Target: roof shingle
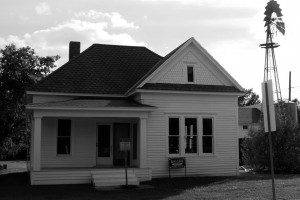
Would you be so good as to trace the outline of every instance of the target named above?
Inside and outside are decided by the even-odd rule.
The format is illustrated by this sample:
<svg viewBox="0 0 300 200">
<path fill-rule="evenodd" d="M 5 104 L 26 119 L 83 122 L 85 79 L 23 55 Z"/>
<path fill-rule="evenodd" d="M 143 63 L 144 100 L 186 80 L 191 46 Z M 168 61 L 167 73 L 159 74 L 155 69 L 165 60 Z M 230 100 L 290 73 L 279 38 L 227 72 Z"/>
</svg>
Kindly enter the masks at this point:
<svg viewBox="0 0 300 200">
<path fill-rule="evenodd" d="M 94 44 L 74 59 L 70 61 L 42 80 L 32 88 L 29 91 L 69 93 L 100 94 L 122 95 L 127 91 L 151 69 L 162 57 L 144 47 L 110 45 Z"/>
</svg>

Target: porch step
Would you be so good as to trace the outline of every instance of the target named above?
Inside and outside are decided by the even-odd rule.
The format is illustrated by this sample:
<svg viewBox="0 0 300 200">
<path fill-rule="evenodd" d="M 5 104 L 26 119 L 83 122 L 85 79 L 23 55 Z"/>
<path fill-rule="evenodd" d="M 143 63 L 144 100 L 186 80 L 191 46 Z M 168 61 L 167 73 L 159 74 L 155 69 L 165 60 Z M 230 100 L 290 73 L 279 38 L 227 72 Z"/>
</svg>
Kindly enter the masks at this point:
<svg viewBox="0 0 300 200">
<path fill-rule="evenodd" d="M 94 186 L 96 189 L 100 189 L 103 187 L 108 187 L 117 186 L 126 185 L 125 170 L 126 169 L 103 169 L 99 170 L 96 170 L 91 172 L 92 174 L 92 182 Z M 127 174 L 128 181 L 128 185 L 139 185 L 139 181 L 133 170 L 128 169 Z"/>
</svg>

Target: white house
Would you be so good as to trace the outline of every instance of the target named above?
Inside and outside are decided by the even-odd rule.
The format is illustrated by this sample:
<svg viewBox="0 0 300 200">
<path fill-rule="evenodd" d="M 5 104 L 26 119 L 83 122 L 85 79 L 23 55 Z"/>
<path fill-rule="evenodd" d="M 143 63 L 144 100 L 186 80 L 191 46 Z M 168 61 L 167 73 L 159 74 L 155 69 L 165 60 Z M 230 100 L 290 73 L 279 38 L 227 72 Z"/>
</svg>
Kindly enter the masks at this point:
<svg viewBox="0 0 300 200">
<path fill-rule="evenodd" d="M 113 176 L 119 173 L 124 175 L 124 152 L 120 150 L 120 139 L 129 138 L 131 143 L 128 160 L 130 183 L 134 184 L 154 178 L 169 176 L 169 169 L 168 158 L 183 157 L 186 161 L 186 170 L 187 176 L 238 176 L 238 114 L 237 99 L 242 93 L 243 89 L 232 77 L 194 38 L 191 38 L 164 57 L 160 56 L 144 47 L 94 44 L 80 54 L 80 42 L 70 42 L 70 60 L 64 65 L 38 83 L 26 93 L 32 97 L 32 102 L 26 106 L 32 117 L 31 158 L 31 184 L 70 184 L 89 183 L 93 181 L 96 186 L 104 186 L 122 183 L 112 183 Z M 184 176 L 185 168 L 171 169 L 171 176 Z"/>
</svg>

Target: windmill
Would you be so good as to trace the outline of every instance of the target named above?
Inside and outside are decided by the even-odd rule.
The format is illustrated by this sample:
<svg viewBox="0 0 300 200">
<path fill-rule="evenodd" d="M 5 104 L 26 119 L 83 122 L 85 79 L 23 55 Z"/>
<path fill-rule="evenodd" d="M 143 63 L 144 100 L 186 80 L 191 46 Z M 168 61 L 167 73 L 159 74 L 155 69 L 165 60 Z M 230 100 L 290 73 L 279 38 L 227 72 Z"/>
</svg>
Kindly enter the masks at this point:
<svg viewBox="0 0 300 200">
<path fill-rule="evenodd" d="M 282 34 L 284 35 L 285 33 L 285 25 L 283 21 L 282 20 L 282 15 L 280 7 L 279 9 L 279 4 L 275 1 L 274 0 L 270 0 L 265 8 L 267 10 L 263 13 L 265 14 L 264 22 L 265 20 L 266 34 L 266 43 L 260 45 L 261 48 L 265 48 L 265 54 L 264 77 L 264 81 L 267 81 L 271 79 L 273 80 L 273 87 L 275 91 L 274 92 L 276 95 L 274 99 L 276 99 L 279 106 L 279 102 L 282 102 L 282 98 L 279 79 L 278 75 L 277 66 L 276 62 L 274 49 L 280 46 L 276 43 L 274 43 L 274 36 L 278 31 Z M 281 111 L 280 106 L 279 107 L 279 111 Z"/>
</svg>

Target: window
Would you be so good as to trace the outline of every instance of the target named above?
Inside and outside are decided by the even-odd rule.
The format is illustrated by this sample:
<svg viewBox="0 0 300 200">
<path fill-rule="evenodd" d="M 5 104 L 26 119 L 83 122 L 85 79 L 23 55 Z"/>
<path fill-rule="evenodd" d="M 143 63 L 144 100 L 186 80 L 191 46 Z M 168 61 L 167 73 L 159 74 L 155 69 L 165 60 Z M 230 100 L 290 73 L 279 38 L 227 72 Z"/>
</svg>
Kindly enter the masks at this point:
<svg viewBox="0 0 300 200">
<path fill-rule="evenodd" d="M 197 139 L 198 141 L 197 134 L 197 118 L 185 118 L 185 153 L 197 153 Z"/>
<path fill-rule="evenodd" d="M 71 135 L 71 120 L 65 119 L 62 119 L 58 120 L 58 125 L 57 142 L 57 154 L 60 155 L 70 155 Z"/>
<path fill-rule="evenodd" d="M 243 130 L 247 130 L 248 129 L 248 125 L 243 125 Z"/>
<path fill-rule="evenodd" d="M 213 153 L 213 122 L 212 118 L 203 118 L 203 135 L 202 137 L 203 153 Z"/>
<path fill-rule="evenodd" d="M 188 66 L 187 69 L 187 81 L 190 82 L 194 82 L 194 67 L 192 66 Z"/>
<path fill-rule="evenodd" d="M 212 155 L 214 152 L 214 117 L 203 117 L 199 115 L 188 116 L 183 114 L 181 114 L 174 116 L 168 116 L 168 129 L 166 135 L 168 142 L 168 152 L 169 156 L 192 156 L 205 154 Z"/>
<path fill-rule="evenodd" d="M 179 135 L 180 129 L 179 122 L 179 118 L 169 118 L 169 142 L 169 154 L 179 154 Z"/>
</svg>

